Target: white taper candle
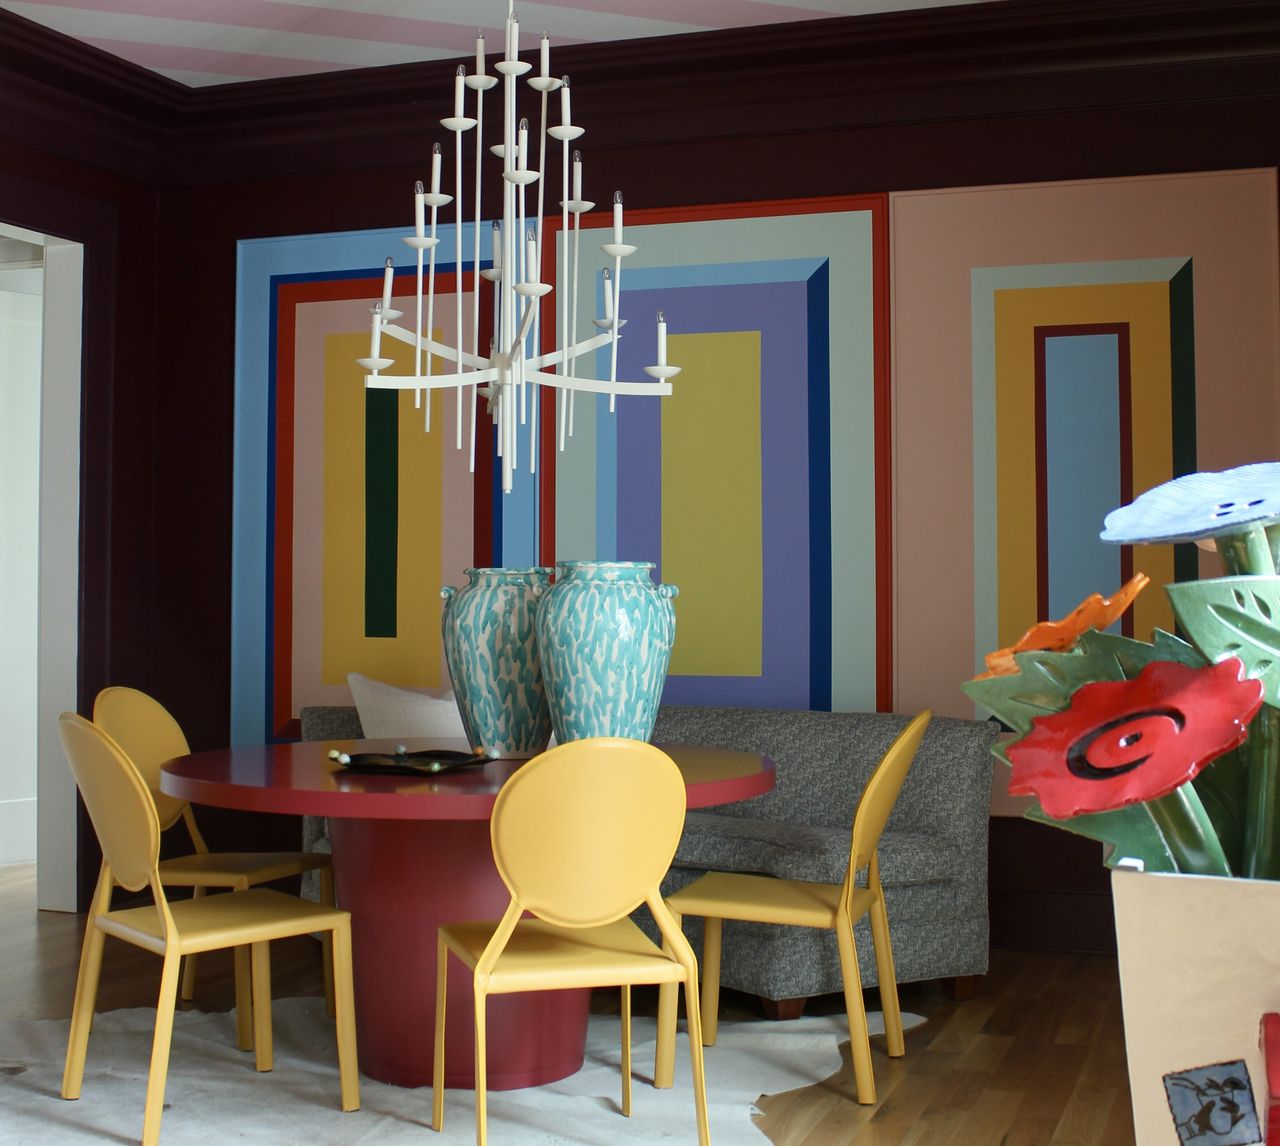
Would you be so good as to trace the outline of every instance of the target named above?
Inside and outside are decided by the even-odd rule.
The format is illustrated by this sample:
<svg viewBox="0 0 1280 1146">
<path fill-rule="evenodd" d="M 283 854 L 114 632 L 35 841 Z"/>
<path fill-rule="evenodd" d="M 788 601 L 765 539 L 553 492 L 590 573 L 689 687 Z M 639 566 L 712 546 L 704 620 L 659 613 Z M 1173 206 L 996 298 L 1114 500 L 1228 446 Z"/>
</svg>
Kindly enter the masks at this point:
<svg viewBox="0 0 1280 1146">
<path fill-rule="evenodd" d="M 485 73 L 485 40 L 481 31 L 477 29 L 477 35 L 475 43 L 475 74 L 482 77 Z"/>
<path fill-rule="evenodd" d="M 465 66 L 459 65 L 455 77 L 454 102 L 454 117 L 461 118 L 464 114 L 464 90 Z"/>
<path fill-rule="evenodd" d="M 580 151 L 575 150 L 573 154 L 573 170 L 572 197 L 574 201 L 580 201 L 582 198 L 582 159 Z"/>
<path fill-rule="evenodd" d="M 384 312 L 390 310 L 394 275 L 394 260 L 389 257 L 385 260 L 382 299 L 381 305 Z"/>
<path fill-rule="evenodd" d="M 414 206 L 415 234 L 420 240 L 425 234 L 425 198 L 422 181 L 415 181 Z"/>
<path fill-rule="evenodd" d="M 570 82 L 568 76 L 563 76 L 560 94 L 562 126 L 568 127 L 572 125 L 570 106 Z"/>
<path fill-rule="evenodd" d="M 603 271 L 604 297 L 604 319 L 607 321 L 613 319 L 613 301 L 612 276 L 607 267 Z"/>
<path fill-rule="evenodd" d="M 537 250 L 536 235 L 533 230 L 528 230 L 526 238 L 526 281 L 533 283 L 539 281 L 537 258 Z"/>
<path fill-rule="evenodd" d="M 658 311 L 657 316 L 657 365 L 664 368 L 667 364 L 667 325 L 665 321 L 663 311 Z"/>
<path fill-rule="evenodd" d="M 545 31 L 541 37 L 540 46 L 540 74 L 543 79 L 549 78 L 549 39 Z"/>
<path fill-rule="evenodd" d="M 492 267 L 495 272 L 501 273 L 503 263 L 502 254 L 501 226 L 497 221 L 492 224 L 492 240 L 491 253 Z M 495 287 L 495 292 L 499 288 Z"/>
<path fill-rule="evenodd" d="M 623 241 L 623 203 L 621 191 L 615 191 L 613 202 L 613 243 L 620 245 Z"/>
<path fill-rule="evenodd" d="M 431 177 L 430 188 L 433 195 L 438 194 L 440 190 L 441 168 L 442 157 L 440 144 L 438 142 L 433 145 Z"/>
<path fill-rule="evenodd" d="M 382 307 L 380 303 L 374 306 L 372 316 L 370 358 L 377 359 L 380 355 L 380 347 L 382 316 Z"/>
</svg>

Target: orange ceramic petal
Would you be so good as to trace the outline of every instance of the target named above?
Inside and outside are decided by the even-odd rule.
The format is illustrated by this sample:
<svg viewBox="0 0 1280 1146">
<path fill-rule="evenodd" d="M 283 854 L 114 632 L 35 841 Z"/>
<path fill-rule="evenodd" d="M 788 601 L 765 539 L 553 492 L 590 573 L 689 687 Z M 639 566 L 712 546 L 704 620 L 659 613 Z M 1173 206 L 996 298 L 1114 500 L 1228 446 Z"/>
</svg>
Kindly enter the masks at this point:
<svg viewBox="0 0 1280 1146">
<path fill-rule="evenodd" d="M 1041 622 L 1033 626 L 1012 646 L 1000 649 L 986 655 L 987 671 L 976 679 L 999 675 L 1008 675 L 1018 672 L 1015 653 L 1036 650 L 1060 651 L 1070 648 L 1082 633 L 1090 629 L 1103 630 L 1119 618 L 1149 581 L 1149 576 L 1139 572 L 1109 598 L 1093 593 L 1062 620 Z"/>
</svg>

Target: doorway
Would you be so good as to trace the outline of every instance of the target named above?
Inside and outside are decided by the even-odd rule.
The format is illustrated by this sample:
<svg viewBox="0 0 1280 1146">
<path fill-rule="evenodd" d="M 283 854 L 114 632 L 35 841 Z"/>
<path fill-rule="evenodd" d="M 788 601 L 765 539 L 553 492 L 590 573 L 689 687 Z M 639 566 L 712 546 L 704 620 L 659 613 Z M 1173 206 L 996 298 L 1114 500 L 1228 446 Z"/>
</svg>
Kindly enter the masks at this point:
<svg viewBox="0 0 1280 1146">
<path fill-rule="evenodd" d="M 75 912 L 77 905 L 76 792 L 57 737 L 57 713 L 76 709 L 79 636 L 81 357 L 84 245 L 0 222 L 0 454 L 0 539 L 0 616 L 7 632 L 0 667 L 0 713 L 11 750 L 0 755 L 0 863 L 37 861 L 37 902 L 40 908 Z"/>
</svg>

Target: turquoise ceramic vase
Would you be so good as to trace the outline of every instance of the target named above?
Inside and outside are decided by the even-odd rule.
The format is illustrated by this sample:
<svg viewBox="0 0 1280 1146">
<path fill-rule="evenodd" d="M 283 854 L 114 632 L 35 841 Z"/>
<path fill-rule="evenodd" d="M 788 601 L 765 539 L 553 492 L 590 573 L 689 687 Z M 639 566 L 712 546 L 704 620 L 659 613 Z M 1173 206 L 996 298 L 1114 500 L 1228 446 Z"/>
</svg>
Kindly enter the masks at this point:
<svg viewBox="0 0 1280 1146">
<path fill-rule="evenodd" d="M 567 561 L 557 563 L 557 581 L 539 602 L 536 621 L 539 651 L 552 724 L 558 743 L 595 736 L 614 736 L 647 741 L 651 735 L 667 671 L 675 632 L 674 598 L 679 590 L 671 585 L 655 585 L 650 575 L 654 563 Z"/>
<path fill-rule="evenodd" d="M 550 584 L 550 568 L 470 568 L 465 570 L 470 582 L 460 589 L 448 585 L 440 591 L 445 601 L 442 617 L 443 644 L 457 702 L 471 746 L 495 757 L 528 757 L 543 751 L 549 742 L 551 728 L 535 632 L 536 607 Z"/>
</svg>

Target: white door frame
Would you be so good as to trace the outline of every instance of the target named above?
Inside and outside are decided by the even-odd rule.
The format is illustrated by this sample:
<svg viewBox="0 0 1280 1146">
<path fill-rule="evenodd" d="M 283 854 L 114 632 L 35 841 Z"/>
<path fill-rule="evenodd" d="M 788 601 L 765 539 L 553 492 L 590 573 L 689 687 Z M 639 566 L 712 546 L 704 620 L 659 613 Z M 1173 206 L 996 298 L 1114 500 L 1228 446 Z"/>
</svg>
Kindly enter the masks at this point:
<svg viewBox="0 0 1280 1146">
<path fill-rule="evenodd" d="M 57 735 L 57 714 L 76 710 L 79 630 L 81 414 L 81 353 L 84 245 L 51 237 L 45 240 L 45 264 L 40 449 L 37 731 L 37 899 L 39 909 L 77 911 L 77 790 Z"/>
</svg>

